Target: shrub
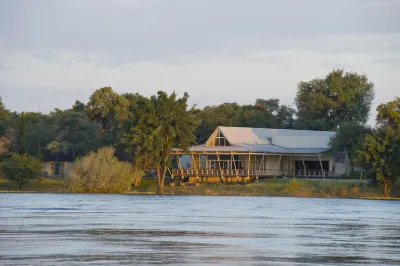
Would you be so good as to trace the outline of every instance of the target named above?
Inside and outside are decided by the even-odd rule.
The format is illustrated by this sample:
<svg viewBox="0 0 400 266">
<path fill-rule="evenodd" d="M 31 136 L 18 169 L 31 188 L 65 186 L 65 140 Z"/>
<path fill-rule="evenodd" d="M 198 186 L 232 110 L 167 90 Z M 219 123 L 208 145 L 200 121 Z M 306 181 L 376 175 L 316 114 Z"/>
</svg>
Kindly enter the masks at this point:
<svg viewBox="0 0 400 266">
<path fill-rule="evenodd" d="M 42 167 L 41 162 L 35 158 L 29 155 L 25 154 L 21 155 L 14 154 L 9 157 L 2 160 L 0 166 L 3 176 L 10 180 L 15 181 L 18 185 L 18 189 L 21 190 L 25 186 L 32 180 L 36 179 L 40 174 Z"/>
<path fill-rule="evenodd" d="M 109 147 L 99 149 L 96 153 L 92 152 L 78 161 L 75 166 L 71 169 L 67 175 L 69 187 L 70 191 L 81 193 L 125 193 L 129 191 L 133 182 L 134 182 L 135 178 L 141 178 L 144 172 L 140 170 L 134 170 L 131 164 L 119 161 L 114 154 L 115 150 Z"/>
</svg>

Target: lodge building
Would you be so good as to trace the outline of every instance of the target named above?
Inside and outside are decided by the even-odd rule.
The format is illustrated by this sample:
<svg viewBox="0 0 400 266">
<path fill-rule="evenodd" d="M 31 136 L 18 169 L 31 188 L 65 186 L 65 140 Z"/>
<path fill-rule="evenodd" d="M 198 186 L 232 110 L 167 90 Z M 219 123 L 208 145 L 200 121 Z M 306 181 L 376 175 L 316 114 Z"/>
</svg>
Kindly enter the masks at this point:
<svg viewBox="0 0 400 266">
<path fill-rule="evenodd" d="M 173 149 L 171 153 L 173 161 L 172 167 L 169 171 L 170 176 L 189 180 L 189 182 L 222 182 L 227 183 L 256 181 L 260 178 L 273 177 L 298 177 L 307 178 L 311 177 L 326 178 L 338 176 L 345 174 L 348 168 L 345 158 L 332 153 L 329 147 L 329 141 L 336 132 L 326 131 L 296 130 L 284 129 L 230 127 L 219 126 L 208 139 L 205 144 L 191 147 L 187 153 L 180 149 Z"/>
</svg>

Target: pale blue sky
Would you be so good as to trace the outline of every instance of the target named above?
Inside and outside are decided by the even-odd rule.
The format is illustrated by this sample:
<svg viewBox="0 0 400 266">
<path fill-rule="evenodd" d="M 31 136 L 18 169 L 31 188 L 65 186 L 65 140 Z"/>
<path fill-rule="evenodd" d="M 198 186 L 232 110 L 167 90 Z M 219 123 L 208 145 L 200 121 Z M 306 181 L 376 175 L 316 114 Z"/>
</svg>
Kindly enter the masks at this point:
<svg viewBox="0 0 400 266">
<path fill-rule="evenodd" d="M 55 108 L 69 108 L 76 99 L 86 101 L 93 90 L 105 86 L 112 86 L 117 92 L 136 92 L 146 95 L 154 94 L 158 89 L 182 93 L 186 90 L 191 96 L 191 103 L 198 103 L 200 107 L 233 101 L 243 104 L 254 102 L 256 98 L 278 97 L 286 104 L 292 104 L 299 81 L 323 76 L 334 68 L 366 73 L 376 86 L 376 97 L 373 110 L 379 102 L 389 101 L 400 94 L 400 0 L 337 0 L 333 1 L 311 0 L 189 0 L 70 0 L 66 1 L 48 0 L 0 0 L 0 95 L 8 108 L 18 110 L 47 112 Z"/>
</svg>

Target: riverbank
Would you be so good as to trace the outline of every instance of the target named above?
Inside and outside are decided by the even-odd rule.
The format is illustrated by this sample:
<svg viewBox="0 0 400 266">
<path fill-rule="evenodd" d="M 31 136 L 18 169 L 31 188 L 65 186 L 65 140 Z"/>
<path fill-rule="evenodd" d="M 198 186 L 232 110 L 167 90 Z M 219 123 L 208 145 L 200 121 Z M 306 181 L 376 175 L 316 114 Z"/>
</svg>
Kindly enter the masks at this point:
<svg viewBox="0 0 400 266">
<path fill-rule="evenodd" d="M 382 199 L 382 192 L 379 186 L 370 185 L 366 182 L 342 180 L 318 180 L 288 179 L 270 178 L 259 183 L 245 184 L 199 184 L 199 187 L 192 184 L 180 184 L 176 183 L 174 186 L 166 185 L 164 191 L 165 194 L 174 195 L 199 195 L 222 196 L 281 196 L 302 197 L 337 198 L 359 198 Z M 68 188 L 63 179 L 54 179 L 40 178 L 28 184 L 21 192 L 36 192 L 69 193 Z M 140 187 L 132 190 L 127 194 L 156 194 L 157 188 L 156 182 L 152 180 L 142 180 Z M 15 183 L 4 179 L 0 179 L 0 192 L 19 192 Z M 391 199 L 400 199 L 400 184 L 392 188 L 390 195 Z"/>
</svg>

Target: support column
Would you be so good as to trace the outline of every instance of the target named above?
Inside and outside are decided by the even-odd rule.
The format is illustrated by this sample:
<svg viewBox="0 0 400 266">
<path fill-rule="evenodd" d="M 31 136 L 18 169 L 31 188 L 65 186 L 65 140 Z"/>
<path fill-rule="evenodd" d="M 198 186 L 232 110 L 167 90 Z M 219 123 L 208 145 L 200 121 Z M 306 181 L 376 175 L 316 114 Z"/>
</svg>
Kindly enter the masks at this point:
<svg viewBox="0 0 400 266">
<path fill-rule="evenodd" d="M 184 171 L 181 164 L 179 155 L 177 153 L 177 160 L 179 169 L 180 169 L 182 181 L 183 181 L 184 177 Z"/>
<path fill-rule="evenodd" d="M 223 182 L 223 174 L 220 162 L 220 158 L 218 153 L 217 154 L 218 162 L 221 178 L 222 184 Z"/>
<path fill-rule="evenodd" d="M 325 175 L 323 171 L 323 167 L 321 159 L 321 155 L 319 154 L 318 156 L 320 164 L 321 170 L 321 174 L 322 174 L 324 179 L 325 179 Z"/>
<path fill-rule="evenodd" d="M 199 182 L 199 178 L 197 166 L 194 154 L 192 152 L 192 167 L 194 164 L 194 168 L 196 173 L 196 180 L 197 184 Z M 199 162 L 200 164 L 200 161 Z"/>
<path fill-rule="evenodd" d="M 250 168 L 251 164 L 250 166 L 251 162 L 251 153 L 249 153 L 248 164 L 248 175 L 247 177 L 249 180 L 250 176 Z"/>
<path fill-rule="evenodd" d="M 231 158 L 233 162 L 234 167 L 237 180 L 238 183 L 238 176 L 239 178 L 238 173 L 236 165 L 236 162 L 235 161 L 233 151 L 231 154 Z"/>
<path fill-rule="evenodd" d="M 262 168 L 264 161 L 264 159 L 265 155 L 263 154 L 261 162 L 256 176 L 256 181 L 258 181 L 259 174 Z"/>
<path fill-rule="evenodd" d="M 302 156 L 302 160 L 303 164 L 304 172 L 306 179 L 308 179 L 306 172 L 306 169 L 304 160 L 304 156 Z"/>
</svg>

